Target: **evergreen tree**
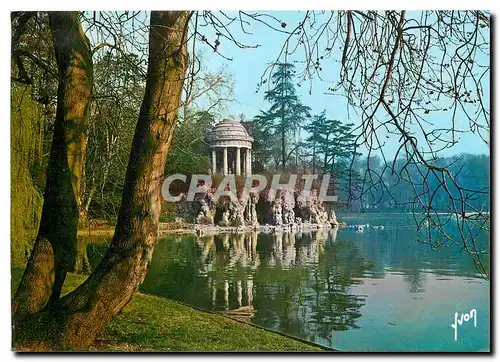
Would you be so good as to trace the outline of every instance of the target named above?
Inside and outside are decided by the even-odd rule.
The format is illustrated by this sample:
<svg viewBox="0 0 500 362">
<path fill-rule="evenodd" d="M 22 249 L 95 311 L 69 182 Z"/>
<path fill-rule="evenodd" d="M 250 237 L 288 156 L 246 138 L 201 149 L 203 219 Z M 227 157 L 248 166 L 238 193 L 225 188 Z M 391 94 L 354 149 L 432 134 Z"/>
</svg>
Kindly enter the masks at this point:
<svg viewBox="0 0 500 362">
<path fill-rule="evenodd" d="M 302 104 L 297 95 L 293 82 L 295 73 L 294 66 L 288 63 L 277 63 L 277 70 L 273 73 L 272 78 L 273 88 L 265 92 L 265 100 L 272 104 L 267 111 L 262 111 L 255 119 L 256 124 L 262 131 L 269 141 L 275 141 L 279 138 L 280 146 L 279 144 L 280 155 L 279 160 L 283 171 L 286 167 L 286 164 L 292 153 L 298 154 L 299 143 L 297 140 L 302 124 L 306 117 L 309 117 L 310 108 Z M 289 142 L 290 136 L 293 136 L 292 147 L 290 147 Z"/>
<path fill-rule="evenodd" d="M 352 159 L 355 148 L 355 136 L 352 129 L 353 124 L 345 124 L 338 120 L 332 120 L 327 118 L 326 113 L 326 109 L 322 113 L 313 117 L 310 123 L 305 126 L 305 130 L 310 134 L 306 140 L 308 148 L 312 150 L 313 173 L 316 171 L 317 160 L 320 156 L 322 159 L 322 171 L 338 174 L 341 173 L 348 167 L 348 161 Z"/>
<path fill-rule="evenodd" d="M 318 150 L 319 146 L 322 141 L 321 130 L 326 120 L 325 110 L 319 115 L 315 115 L 312 119 L 304 128 L 309 134 L 306 140 L 307 149 L 311 150 L 312 153 L 310 155 L 312 159 L 312 174 L 316 173 L 317 166 Z"/>
</svg>

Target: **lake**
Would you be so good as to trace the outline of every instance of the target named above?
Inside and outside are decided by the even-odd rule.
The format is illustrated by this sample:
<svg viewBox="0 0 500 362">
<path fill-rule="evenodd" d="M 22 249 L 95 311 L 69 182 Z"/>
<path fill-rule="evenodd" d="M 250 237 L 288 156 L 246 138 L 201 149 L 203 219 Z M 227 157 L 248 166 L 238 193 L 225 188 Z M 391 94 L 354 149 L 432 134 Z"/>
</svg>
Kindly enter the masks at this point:
<svg viewBox="0 0 500 362">
<path fill-rule="evenodd" d="M 490 343 L 490 282 L 481 278 L 470 257 L 452 244 L 435 251 L 417 241 L 418 236 L 411 218 L 397 215 L 364 215 L 343 218 L 349 224 L 356 223 L 371 224 L 362 232 L 346 228 L 298 233 L 257 234 L 222 234 L 198 238 L 193 235 L 167 236 L 158 241 L 148 275 L 140 289 L 144 292 L 167 297 L 207 310 L 219 311 L 248 322 L 343 351 L 488 351 Z M 472 319 L 457 326 L 457 341 L 454 340 L 455 311 L 459 318 L 473 309 L 477 312 L 476 327 Z M 90 244 L 87 249 L 93 265 L 103 253 L 103 247 Z M 489 243 L 489 233 L 483 232 L 477 241 L 487 247 Z M 485 266 L 489 269 L 489 258 L 484 259 Z M 372 226 L 385 226 L 375 230 Z"/>
</svg>

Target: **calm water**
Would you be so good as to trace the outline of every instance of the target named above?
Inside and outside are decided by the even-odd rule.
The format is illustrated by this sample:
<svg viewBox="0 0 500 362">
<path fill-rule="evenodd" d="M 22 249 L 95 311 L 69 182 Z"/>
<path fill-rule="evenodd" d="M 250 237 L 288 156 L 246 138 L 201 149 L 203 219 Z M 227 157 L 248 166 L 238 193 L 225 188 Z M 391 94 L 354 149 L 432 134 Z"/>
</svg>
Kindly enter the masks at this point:
<svg viewBox="0 0 500 362">
<path fill-rule="evenodd" d="M 469 257 L 452 246 L 433 251 L 427 246 L 418 243 L 414 225 L 406 218 L 365 216 L 358 220 L 347 220 L 348 223 L 367 223 L 385 226 L 383 230 L 370 229 L 360 233 L 350 229 L 323 231 L 309 233 L 264 235 L 260 234 L 233 235 L 225 234 L 200 238 L 193 236 L 169 236 L 161 239 L 156 246 L 149 272 L 141 289 L 146 292 L 163 296 L 209 310 L 228 311 L 256 324 L 344 351 L 476 351 L 489 349 L 490 282 L 481 279 Z M 454 342 L 454 332 L 450 325 L 455 321 L 455 312 L 463 313 L 477 309 L 477 328 L 471 320 L 458 328 L 458 339 Z M 99 247 L 89 245 L 89 255 L 95 264 L 102 252 Z M 484 233 L 480 242 L 488 246 L 488 234 Z"/>
</svg>

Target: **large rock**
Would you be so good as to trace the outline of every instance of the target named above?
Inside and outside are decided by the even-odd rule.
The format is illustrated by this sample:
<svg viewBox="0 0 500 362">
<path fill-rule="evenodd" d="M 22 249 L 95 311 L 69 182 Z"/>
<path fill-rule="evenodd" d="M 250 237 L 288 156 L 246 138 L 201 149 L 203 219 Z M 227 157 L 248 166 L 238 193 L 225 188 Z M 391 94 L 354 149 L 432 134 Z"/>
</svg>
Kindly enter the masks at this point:
<svg viewBox="0 0 500 362">
<path fill-rule="evenodd" d="M 233 201 L 225 201 L 222 205 L 223 210 L 221 219 L 218 225 L 226 227 L 233 226 L 237 227 L 245 225 L 245 220 L 244 215 L 245 205 L 238 200 Z"/>
<path fill-rule="evenodd" d="M 290 226 L 295 224 L 295 214 L 294 210 L 295 206 L 295 198 L 293 189 L 285 189 L 280 191 L 280 195 L 282 202 L 282 212 L 283 224 Z"/>
<path fill-rule="evenodd" d="M 338 223 L 336 215 L 334 211 L 335 210 L 330 210 L 330 213 L 328 221 L 333 227 L 337 227 L 339 225 L 339 221 Z"/>
<path fill-rule="evenodd" d="M 245 204 L 244 215 L 245 224 L 250 227 L 254 228 L 259 226 L 257 211 L 256 207 L 259 200 L 259 195 L 253 194 L 254 193 L 250 194 Z"/>
<path fill-rule="evenodd" d="M 271 224 L 274 225 L 279 226 L 283 225 L 283 219 L 282 210 L 283 208 L 281 199 L 277 199 L 269 204 L 271 204 Z"/>
<path fill-rule="evenodd" d="M 211 203 L 209 198 L 208 197 L 199 201 L 200 203 L 200 211 L 196 219 L 196 223 L 198 224 L 209 225 L 213 225 L 214 223 L 214 211 L 211 207 Z"/>
<path fill-rule="evenodd" d="M 295 202 L 294 189 L 281 189 L 277 190 L 274 200 L 271 201 L 269 192 L 264 192 L 260 195 L 261 199 L 259 203 L 260 219 L 265 221 L 263 222 L 276 226 L 291 226 L 295 225 L 296 219 L 294 208 L 295 208 Z"/>
<path fill-rule="evenodd" d="M 318 196 L 318 191 L 314 189 L 304 198 L 298 198 L 297 203 L 297 208 L 299 215 L 302 219 L 305 222 L 313 224 L 324 225 L 328 224 L 328 215 L 324 208 L 322 200 Z"/>
</svg>

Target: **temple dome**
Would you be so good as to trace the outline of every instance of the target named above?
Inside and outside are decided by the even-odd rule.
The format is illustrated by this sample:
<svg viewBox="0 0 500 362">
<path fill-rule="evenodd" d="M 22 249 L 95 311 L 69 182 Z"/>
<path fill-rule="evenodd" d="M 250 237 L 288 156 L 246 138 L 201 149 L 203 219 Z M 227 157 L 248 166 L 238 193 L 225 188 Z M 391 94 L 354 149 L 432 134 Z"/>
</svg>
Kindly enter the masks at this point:
<svg viewBox="0 0 500 362">
<path fill-rule="evenodd" d="M 208 132 L 207 137 L 208 142 L 213 146 L 241 146 L 250 148 L 254 140 L 248 133 L 244 126 L 239 122 L 229 119 L 224 119 L 218 123 Z"/>
</svg>

